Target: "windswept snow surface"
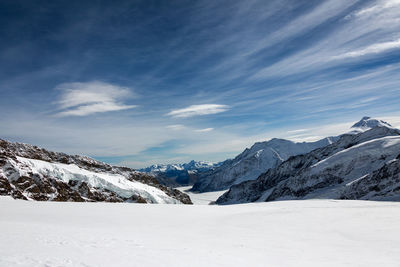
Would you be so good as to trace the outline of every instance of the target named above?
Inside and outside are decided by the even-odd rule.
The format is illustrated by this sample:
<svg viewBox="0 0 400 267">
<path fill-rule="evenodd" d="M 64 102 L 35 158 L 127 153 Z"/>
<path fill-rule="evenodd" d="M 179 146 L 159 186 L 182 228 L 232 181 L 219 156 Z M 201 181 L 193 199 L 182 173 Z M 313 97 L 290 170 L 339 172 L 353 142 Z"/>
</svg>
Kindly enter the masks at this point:
<svg viewBox="0 0 400 267">
<path fill-rule="evenodd" d="M 261 266 L 399 266 L 400 258 L 400 203 L 392 202 L 316 200 L 296 201 L 286 201 L 228 206 L 184 205 L 147 205 L 120 203 L 31 202 L 1 197 L 0 202 L 0 266 Z"/>
<path fill-rule="evenodd" d="M 189 191 L 193 187 L 192 186 L 188 186 L 184 187 L 181 187 L 175 188 L 188 195 L 189 195 L 190 198 L 193 204 L 198 205 L 208 205 L 211 203 L 216 201 L 220 196 L 224 194 L 227 190 L 208 192 L 201 193 Z"/>
<path fill-rule="evenodd" d="M 101 173 L 94 172 L 83 169 L 74 164 L 52 163 L 40 160 L 30 159 L 16 156 L 20 163 L 14 163 L 22 165 L 18 168 L 20 176 L 26 175 L 30 172 L 44 176 L 50 176 L 55 177 L 60 180 L 67 183 L 71 180 L 76 180 L 85 182 L 92 187 L 101 189 L 105 189 L 114 192 L 118 195 L 127 198 L 131 197 L 133 194 L 138 193 L 151 203 L 161 203 L 165 204 L 180 203 L 179 201 L 166 195 L 163 191 L 155 187 L 138 182 L 129 180 L 125 177 L 119 174 Z"/>
</svg>

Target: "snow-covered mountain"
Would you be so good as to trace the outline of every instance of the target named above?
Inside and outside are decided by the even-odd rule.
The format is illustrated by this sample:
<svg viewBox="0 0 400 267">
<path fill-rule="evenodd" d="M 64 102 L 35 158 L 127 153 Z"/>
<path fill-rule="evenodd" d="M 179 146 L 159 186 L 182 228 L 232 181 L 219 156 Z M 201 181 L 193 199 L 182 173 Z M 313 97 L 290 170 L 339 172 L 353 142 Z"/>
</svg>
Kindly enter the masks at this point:
<svg viewBox="0 0 400 267">
<path fill-rule="evenodd" d="M 203 161 L 196 161 L 192 160 L 191 162 L 180 164 L 157 164 L 138 170 L 140 171 L 149 173 L 154 172 L 163 172 L 174 171 L 185 170 L 198 171 L 207 170 L 216 166 L 216 165 L 217 164 Z"/>
<path fill-rule="evenodd" d="M 364 117 L 361 123 L 354 124 L 357 128 L 361 124 L 365 130 L 355 134 L 343 134 L 338 141 L 328 146 L 317 149 L 305 154 L 291 157 L 277 167 L 269 170 L 261 175 L 257 179 L 232 186 L 229 190 L 215 202 L 219 204 L 229 204 L 260 201 L 267 201 L 293 199 L 325 198 L 342 199 L 400 200 L 400 166 L 399 162 L 400 156 L 400 131 L 390 126 L 380 124 L 376 124 L 376 120 Z M 364 128 L 363 121 L 373 124 L 374 128 L 367 130 L 368 125 Z"/>
<path fill-rule="evenodd" d="M 394 128 L 393 126 L 386 122 L 382 120 L 380 120 L 365 116 L 358 122 L 354 124 L 351 128 L 351 130 L 346 134 L 357 134 L 371 129 L 377 127 L 381 127 Z"/>
<path fill-rule="evenodd" d="M 162 184 L 175 187 L 178 186 L 182 186 L 193 185 L 197 179 L 198 175 L 209 170 L 219 166 L 219 163 L 213 163 L 201 161 L 195 161 L 193 160 L 189 162 L 181 164 L 159 164 L 153 165 L 147 168 L 139 169 L 139 171 L 151 174 Z"/>
<path fill-rule="evenodd" d="M 9 142 L 0 139 L 0 195 L 10 195 L 15 198 L 48 201 L 95 201 L 118 202 L 163 203 L 178 203 L 191 204 L 190 198 L 185 194 L 177 190 L 160 185 L 152 176 L 124 167 L 113 166 L 84 156 L 72 156 L 62 153 L 53 152 L 27 144 Z"/>
<path fill-rule="evenodd" d="M 269 141 L 255 143 L 250 149 L 246 149 L 235 158 L 224 161 L 221 166 L 199 176 L 198 180 L 194 185 L 192 189 L 194 191 L 202 192 L 224 190 L 235 184 L 238 184 L 245 181 L 257 179 L 259 175 L 265 172 L 270 168 L 274 168 L 292 156 L 304 154 L 318 148 L 324 147 L 337 141 L 341 136 L 330 137 L 314 142 L 308 142 L 296 143 L 288 140 L 275 138 Z M 383 121 L 374 119 L 369 117 L 364 117 L 351 127 L 351 131 L 347 134 L 355 134 L 363 132 L 375 127 L 382 127 L 393 128 L 391 125 Z"/>
<path fill-rule="evenodd" d="M 194 191 L 203 192 L 224 190 L 227 189 L 234 184 L 240 183 L 244 181 L 256 179 L 259 175 L 269 169 L 277 166 L 291 156 L 306 153 L 317 148 L 328 145 L 336 141 L 338 137 L 330 137 L 314 142 L 308 142 L 296 143 L 288 140 L 275 138 L 269 141 L 256 143 L 250 148 L 246 148 L 243 152 L 233 159 L 226 160 L 218 167 L 205 173 L 201 174 L 192 189 Z"/>
</svg>

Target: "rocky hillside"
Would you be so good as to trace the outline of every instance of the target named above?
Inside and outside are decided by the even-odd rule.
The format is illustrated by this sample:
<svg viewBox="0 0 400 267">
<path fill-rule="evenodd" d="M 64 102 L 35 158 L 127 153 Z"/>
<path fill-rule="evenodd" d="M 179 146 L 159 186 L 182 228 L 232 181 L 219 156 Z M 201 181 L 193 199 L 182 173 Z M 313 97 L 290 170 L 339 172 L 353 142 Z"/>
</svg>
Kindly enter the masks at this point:
<svg viewBox="0 0 400 267">
<path fill-rule="evenodd" d="M 178 203 L 191 204 L 190 198 L 185 194 L 179 191 L 162 185 L 153 177 L 126 167 L 117 167 L 83 156 L 73 156 L 62 153 L 53 152 L 27 144 L 9 142 L 0 139 L 0 195 L 12 195 L 15 198 L 48 201 L 94 201 L 117 202 L 162 203 Z"/>
<path fill-rule="evenodd" d="M 217 200 L 217 204 L 229 204 L 262 201 L 268 201 L 292 199 L 326 198 L 341 199 L 373 199 L 377 200 L 398 198 L 400 193 L 399 183 L 398 162 L 400 151 L 400 131 L 389 126 L 379 125 L 373 128 L 357 134 L 343 134 L 338 141 L 325 147 L 317 149 L 305 154 L 291 157 L 277 167 L 269 170 L 261 175 L 256 180 L 248 181 L 232 186 L 229 191 Z"/>
<path fill-rule="evenodd" d="M 192 160 L 191 162 L 180 164 L 158 164 L 147 167 L 148 168 L 139 169 L 139 171 L 147 173 L 155 177 L 160 183 L 164 185 L 173 187 L 193 185 L 197 180 L 198 176 L 220 165 L 208 162 L 198 161 Z"/>
<path fill-rule="evenodd" d="M 388 162 L 382 167 L 377 170 L 362 177 L 348 184 L 341 193 L 340 198 L 343 199 L 352 199 L 373 200 L 377 200 L 400 201 L 400 153 L 395 159 Z"/>
</svg>

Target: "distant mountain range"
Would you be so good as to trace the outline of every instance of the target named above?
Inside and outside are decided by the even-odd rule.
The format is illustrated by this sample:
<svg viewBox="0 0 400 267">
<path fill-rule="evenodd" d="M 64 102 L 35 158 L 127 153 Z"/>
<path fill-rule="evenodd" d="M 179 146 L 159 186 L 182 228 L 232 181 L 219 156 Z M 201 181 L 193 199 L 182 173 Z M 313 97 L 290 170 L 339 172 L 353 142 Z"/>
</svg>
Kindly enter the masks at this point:
<svg viewBox="0 0 400 267">
<path fill-rule="evenodd" d="M 385 200 L 400 201 L 400 130 L 393 128 L 390 124 L 366 117 L 353 126 L 353 130 L 341 136 L 336 142 L 301 155 L 293 156 L 275 167 L 270 169 L 263 173 L 255 180 L 250 180 L 234 185 L 215 202 L 218 204 L 231 204 L 261 201 L 270 201 L 294 199 L 308 199 L 315 198 Z"/>
<path fill-rule="evenodd" d="M 174 187 L 183 186 L 193 185 L 197 181 L 198 175 L 219 166 L 221 163 L 213 163 L 201 161 L 196 161 L 192 160 L 191 162 L 180 164 L 161 164 L 153 165 L 147 168 L 139 169 L 139 171 L 147 173 L 154 176 L 161 184 Z"/>
<path fill-rule="evenodd" d="M 93 201 L 116 202 L 159 203 L 177 203 L 191 204 L 190 198 L 185 194 L 179 191 L 162 185 L 153 177 L 126 167 L 117 167 L 83 156 L 74 156 L 50 151 L 27 144 L 9 142 L 0 139 L 0 195 L 9 195 L 15 198 L 28 200 L 51 201 Z"/>
<path fill-rule="evenodd" d="M 233 159 L 226 160 L 220 166 L 209 171 L 201 174 L 191 190 L 201 192 L 225 190 L 236 184 L 250 180 L 254 180 L 269 169 L 274 168 L 293 156 L 307 153 L 315 149 L 327 146 L 334 143 L 339 140 L 340 136 L 328 137 L 315 142 L 304 142 L 298 143 L 283 139 L 279 139 L 275 138 L 269 141 L 255 143 L 251 148 L 246 148 L 243 152 Z M 360 121 L 353 125 L 348 134 L 355 134 L 363 132 L 375 127 L 391 127 L 391 125 L 383 121 L 373 119 L 369 117 L 364 117 Z"/>
</svg>

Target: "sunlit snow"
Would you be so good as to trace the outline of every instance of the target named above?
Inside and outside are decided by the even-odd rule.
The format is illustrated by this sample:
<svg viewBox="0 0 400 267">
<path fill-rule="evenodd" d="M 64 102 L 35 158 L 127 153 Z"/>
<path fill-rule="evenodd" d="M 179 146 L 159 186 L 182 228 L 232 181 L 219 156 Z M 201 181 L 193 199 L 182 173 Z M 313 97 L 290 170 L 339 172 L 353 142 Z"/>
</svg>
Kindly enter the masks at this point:
<svg viewBox="0 0 400 267">
<path fill-rule="evenodd" d="M 287 201 L 227 206 L 193 205 L 148 205 L 125 203 L 115 204 L 105 203 L 35 202 L 18 200 L 2 197 L 0 201 L 0 266 L 215 266 L 398 266 L 400 259 L 400 203 L 388 202 L 316 200 L 302 201 Z"/>
</svg>

